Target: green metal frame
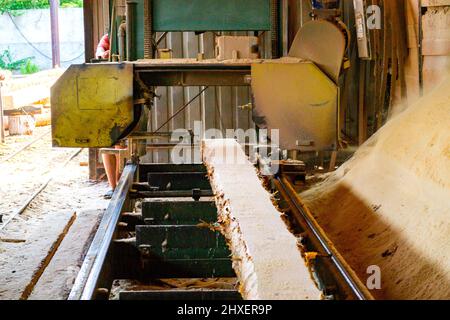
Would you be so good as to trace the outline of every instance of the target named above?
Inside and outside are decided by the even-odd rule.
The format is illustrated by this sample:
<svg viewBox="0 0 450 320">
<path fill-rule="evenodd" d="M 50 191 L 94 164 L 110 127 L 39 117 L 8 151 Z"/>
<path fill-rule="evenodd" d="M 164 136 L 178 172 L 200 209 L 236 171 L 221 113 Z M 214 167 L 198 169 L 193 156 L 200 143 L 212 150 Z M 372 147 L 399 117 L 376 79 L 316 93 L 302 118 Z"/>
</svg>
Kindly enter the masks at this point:
<svg viewBox="0 0 450 320">
<path fill-rule="evenodd" d="M 272 29 L 271 15 L 271 0 L 210 0 L 206 1 L 202 0 L 152 0 L 152 8 L 153 32 L 188 31 L 269 31 Z M 138 0 L 136 20 L 136 50 L 137 58 L 141 60 L 144 56 L 144 0 Z"/>
<path fill-rule="evenodd" d="M 153 6 L 153 30 L 157 32 L 172 31 L 259 31 L 271 29 L 270 8 L 270 0 L 264 0 L 192 0 L 188 1 L 182 0 L 152 0 Z"/>
</svg>

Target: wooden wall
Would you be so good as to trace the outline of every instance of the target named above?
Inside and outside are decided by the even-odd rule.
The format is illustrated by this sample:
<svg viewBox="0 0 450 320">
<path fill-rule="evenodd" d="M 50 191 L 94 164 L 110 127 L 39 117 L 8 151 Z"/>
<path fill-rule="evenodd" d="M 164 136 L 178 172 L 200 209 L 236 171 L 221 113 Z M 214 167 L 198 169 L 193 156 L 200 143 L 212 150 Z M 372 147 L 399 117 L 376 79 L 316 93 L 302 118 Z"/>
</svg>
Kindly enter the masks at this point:
<svg viewBox="0 0 450 320">
<path fill-rule="evenodd" d="M 409 55 L 407 59 L 405 71 L 406 75 L 408 90 L 408 102 L 413 103 L 419 96 L 419 16 L 422 18 L 423 41 L 422 49 L 423 57 L 423 79 L 424 93 L 428 92 L 440 82 L 450 75 L 450 0 L 422 0 L 423 9 L 419 15 L 419 0 L 406 0 L 407 11 L 408 39 Z"/>
</svg>

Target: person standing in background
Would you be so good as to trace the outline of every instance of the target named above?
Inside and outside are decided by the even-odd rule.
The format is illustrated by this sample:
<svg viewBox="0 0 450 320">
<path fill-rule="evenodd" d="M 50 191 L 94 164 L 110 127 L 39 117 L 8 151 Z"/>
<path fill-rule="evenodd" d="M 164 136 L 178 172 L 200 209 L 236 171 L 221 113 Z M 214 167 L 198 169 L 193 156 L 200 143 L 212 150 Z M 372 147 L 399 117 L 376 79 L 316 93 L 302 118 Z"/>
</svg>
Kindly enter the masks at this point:
<svg viewBox="0 0 450 320">
<path fill-rule="evenodd" d="M 12 73 L 10 71 L 6 70 L 0 69 L 0 81 L 9 80 L 7 79 L 11 78 Z"/>
<path fill-rule="evenodd" d="M 96 54 L 95 53 L 96 58 L 103 59 L 109 59 L 110 55 L 110 42 L 108 34 L 105 34 L 101 39 L 97 47 Z"/>
<path fill-rule="evenodd" d="M 109 184 L 111 188 L 104 196 L 105 199 L 111 199 L 112 196 L 120 178 L 120 171 L 119 164 L 120 166 L 119 156 L 112 154 L 102 153 L 102 157 L 103 163 Z M 109 59 L 110 55 L 110 42 L 108 34 L 105 34 L 101 39 L 97 47 L 95 55 L 97 59 Z M 120 145 L 116 145 L 115 148 L 118 149 L 123 149 L 127 147 Z"/>
</svg>

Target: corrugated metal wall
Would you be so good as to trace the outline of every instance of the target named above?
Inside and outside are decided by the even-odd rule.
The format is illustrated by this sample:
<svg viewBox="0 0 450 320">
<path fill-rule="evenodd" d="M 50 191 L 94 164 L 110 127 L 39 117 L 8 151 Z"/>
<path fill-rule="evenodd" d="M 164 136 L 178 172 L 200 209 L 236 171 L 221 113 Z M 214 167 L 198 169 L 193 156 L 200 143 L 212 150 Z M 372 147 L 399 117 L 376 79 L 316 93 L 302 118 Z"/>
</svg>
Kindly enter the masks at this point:
<svg viewBox="0 0 450 320">
<path fill-rule="evenodd" d="M 226 129 L 242 129 L 246 130 L 254 127 L 250 110 L 239 108 L 251 102 L 250 89 L 246 87 L 210 87 L 181 113 L 168 123 L 160 132 L 171 132 L 177 129 L 194 129 L 195 121 L 201 121 L 203 129 L 207 130 L 212 128 L 219 129 L 225 135 Z M 204 87 L 158 87 L 157 92 L 157 97 L 149 120 L 149 131 L 153 131 L 159 128 L 181 108 L 201 91 Z M 169 48 L 173 50 L 173 58 L 196 58 L 199 53 L 204 53 L 206 59 L 214 58 L 215 34 L 210 32 L 198 35 L 192 32 L 175 32 L 167 34 L 165 40 L 161 41 L 159 48 Z M 151 153 L 145 160 L 155 162 L 169 162 L 169 150 L 159 150 Z M 260 36 L 262 57 L 267 58 L 271 55 L 270 33 L 266 33 Z M 234 35 L 244 35 L 248 33 L 226 33 Z"/>
</svg>

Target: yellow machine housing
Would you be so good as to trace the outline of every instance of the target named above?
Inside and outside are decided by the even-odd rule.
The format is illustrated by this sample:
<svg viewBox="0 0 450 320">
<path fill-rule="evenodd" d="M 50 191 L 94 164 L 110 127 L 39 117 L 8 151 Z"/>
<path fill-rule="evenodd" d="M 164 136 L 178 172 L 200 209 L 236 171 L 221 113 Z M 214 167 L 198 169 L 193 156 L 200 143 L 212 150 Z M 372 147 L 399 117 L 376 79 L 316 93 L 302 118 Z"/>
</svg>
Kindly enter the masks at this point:
<svg viewBox="0 0 450 320">
<path fill-rule="evenodd" d="M 337 123 L 339 88 L 329 77 L 312 62 L 294 58 L 283 58 L 279 60 L 274 60 L 252 65 L 252 86 L 255 102 L 254 111 L 258 126 L 270 130 L 279 130 L 280 147 L 285 150 L 313 151 L 322 150 L 334 150 L 337 146 L 338 136 Z"/>
<path fill-rule="evenodd" d="M 114 145 L 134 122 L 133 87 L 133 64 L 121 64 L 93 64 L 73 65 L 66 71 L 52 88 L 51 93 L 52 115 L 52 128 L 53 146 L 58 147 L 100 148 Z"/>
</svg>

